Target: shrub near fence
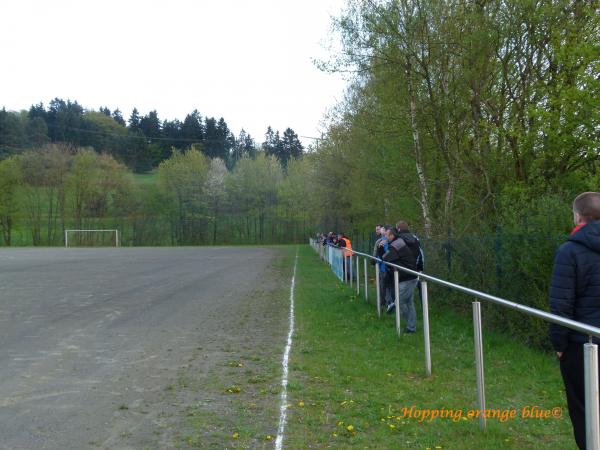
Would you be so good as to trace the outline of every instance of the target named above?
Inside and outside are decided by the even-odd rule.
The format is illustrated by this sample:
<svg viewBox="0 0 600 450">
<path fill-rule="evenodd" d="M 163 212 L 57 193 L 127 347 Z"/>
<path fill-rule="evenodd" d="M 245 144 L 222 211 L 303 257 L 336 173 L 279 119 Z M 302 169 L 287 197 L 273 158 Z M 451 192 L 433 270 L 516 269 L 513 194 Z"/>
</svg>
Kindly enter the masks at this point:
<svg viewBox="0 0 600 450">
<path fill-rule="evenodd" d="M 566 236 L 531 235 L 503 233 L 499 227 L 496 233 L 466 236 L 458 238 L 436 239 L 421 239 L 425 255 L 425 263 L 426 273 L 529 306 L 548 311 L 548 290 L 555 252 L 559 245 L 566 240 Z M 488 327 L 509 333 L 521 339 L 529 345 L 544 348 L 550 348 L 547 336 L 547 324 L 540 320 L 487 303 L 483 309 L 484 324 Z M 464 301 L 463 295 L 432 285 L 430 297 L 433 304 L 444 304 L 466 315 L 472 314 L 470 302 Z M 375 235 L 350 235 L 354 249 L 371 254 L 374 246 Z"/>
</svg>

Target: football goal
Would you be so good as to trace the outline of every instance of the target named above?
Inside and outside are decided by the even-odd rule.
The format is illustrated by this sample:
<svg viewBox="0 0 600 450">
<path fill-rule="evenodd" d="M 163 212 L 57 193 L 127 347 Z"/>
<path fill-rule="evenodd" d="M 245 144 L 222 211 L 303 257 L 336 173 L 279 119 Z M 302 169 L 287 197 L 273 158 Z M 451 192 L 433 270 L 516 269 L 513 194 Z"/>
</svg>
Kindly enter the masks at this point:
<svg viewBox="0 0 600 450">
<path fill-rule="evenodd" d="M 118 229 L 72 229 L 68 230 L 65 230 L 65 247 L 82 246 L 90 247 L 101 246 L 113 246 L 118 247 L 120 246 Z"/>
</svg>

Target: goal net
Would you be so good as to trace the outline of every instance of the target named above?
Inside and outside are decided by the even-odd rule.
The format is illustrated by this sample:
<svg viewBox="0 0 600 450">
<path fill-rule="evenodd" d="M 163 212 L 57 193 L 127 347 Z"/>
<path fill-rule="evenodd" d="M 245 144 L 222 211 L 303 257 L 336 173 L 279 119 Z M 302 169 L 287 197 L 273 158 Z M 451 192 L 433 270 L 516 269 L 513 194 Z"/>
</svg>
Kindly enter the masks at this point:
<svg viewBox="0 0 600 450">
<path fill-rule="evenodd" d="M 119 247 L 119 231 L 116 229 L 71 229 L 69 230 L 65 230 L 65 247 L 76 247 L 80 246 L 85 247 L 111 247 L 109 246 Z"/>
</svg>

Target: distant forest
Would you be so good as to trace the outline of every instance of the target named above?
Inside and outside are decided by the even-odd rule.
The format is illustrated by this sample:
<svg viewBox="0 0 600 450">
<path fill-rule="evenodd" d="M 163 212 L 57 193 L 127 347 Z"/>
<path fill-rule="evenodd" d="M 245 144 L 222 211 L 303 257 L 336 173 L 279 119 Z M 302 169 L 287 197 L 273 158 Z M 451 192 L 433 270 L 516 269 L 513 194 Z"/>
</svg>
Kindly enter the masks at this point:
<svg viewBox="0 0 600 450">
<path fill-rule="evenodd" d="M 142 116 L 135 107 L 129 118 L 125 120 L 119 108 L 113 111 L 103 106 L 97 111 L 85 108 L 76 101 L 55 98 L 46 106 L 42 103 L 30 107 L 28 111 L 13 112 L 2 108 L 0 112 L 0 159 L 51 143 L 66 143 L 76 148 L 91 147 L 99 153 L 106 153 L 135 172 L 140 173 L 148 172 L 170 157 L 173 149 L 183 150 L 194 147 L 210 158 L 221 158 L 231 171 L 237 162 L 245 157 L 255 157 L 257 150 L 263 150 L 267 156 L 275 156 L 285 169 L 290 159 L 300 157 L 304 149 L 296 133 L 289 127 L 281 134 L 268 126 L 262 145 L 257 145 L 253 137 L 242 129 L 237 137 L 230 130 L 224 118 L 203 117 L 197 109 L 185 116 L 184 120 L 161 120 L 156 109 Z"/>
</svg>

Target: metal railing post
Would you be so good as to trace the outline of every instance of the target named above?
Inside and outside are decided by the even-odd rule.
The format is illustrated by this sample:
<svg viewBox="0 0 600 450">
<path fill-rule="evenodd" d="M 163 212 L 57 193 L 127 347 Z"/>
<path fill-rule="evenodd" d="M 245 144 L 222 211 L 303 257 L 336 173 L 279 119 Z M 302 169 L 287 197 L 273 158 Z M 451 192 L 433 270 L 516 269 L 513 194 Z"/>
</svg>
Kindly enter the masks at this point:
<svg viewBox="0 0 600 450">
<path fill-rule="evenodd" d="M 351 254 L 349 257 L 349 270 L 350 286 L 352 289 L 353 285 L 353 257 Z"/>
<path fill-rule="evenodd" d="M 377 311 L 379 319 L 381 316 L 381 302 L 380 295 L 381 297 L 380 286 L 380 270 L 379 263 L 376 263 L 375 267 L 375 271 L 376 295 Z"/>
<path fill-rule="evenodd" d="M 421 297 L 423 312 L 423 325 L 424 341 L 425 363 L 426 372 L 429 377 L 432 373 L 431 354 L 430 346 L 429 325 L 429 319 L 428 296 L 428 287 L 426 281 L 420 281 L 421 285 Z"/>
<path fill-rule="evenodd" d="M 600 415 L 599 406 L 599 389 L 598 366 L 598 345 L 591 343 L 584 344 L 584 369 L 585 391 L 585 410 L 586 432 L 586 450 L 596 450 L 600 449 L 600 440 L 599 419 Z"/>
<path fill-rule="evenodd" d="M 476 375 L 477 381 L 477 389 L 479 422 L 479 426 L 483 431 L 486 427 L 485 408 L 485 394 L 484 373 L 483 350 L 482 336 L 481 315 L 481 303 L 477 301 L 472 303 L 473 307 L 474 340 L 475 348 Z"/>
<path fill-rule="evenodd" d="M 398 271 L 394 269 L 394 276 L 395 298 L 396 328 L 398 336 L 401 337 L 401 321 L 400 308 L 399 279 L 399 275 Z"/>
<path fill-rule="evenodd" d="M 65 231 L 65 247 L 68 247 L 68 233 L 69 232 Z"/>
<path fill-rule="evenodd" d="M 357 297 L 360 293 L 360 274 L 359 257 L 357 254 L 356 259 L 356 287 Z"/>
<path fill-rule="evenodd" d="M 423 308 L 424 346 L 427 375 L 432 373 L 429 328 L 428 288 L 426 280 L 515 311 L 586 334 L 586 335 L 600 338 L 600 328 L 569 319 L 479 291 L 397 265 L 388 263 L 387 270 L 394 270 L 396 319 L 396 327 L 399 336 L 401 332 L 401 324 L 399 297 L 399 278 L 397 270 L 414 275 L 421 280 L 421 292 Z M 600 450 L 600 406 L 599 402 L 600 388 L 597 345 L 590 343 L 584 345 L 584 370 L 586 429 L 587 449 Z M 482 430 L 486 428 L 485 409 L 486 411 L 484 372 L 483 344 L 480 301 L 474 301 L 473 308 L 474 342 L 477 384 L 479 426 Z M 367 258 L 375 261 L 375 276 L 378 317 L 381 317 L 381 292 L 380 287 L 381 275 L 380 260 L 370 255 L 359 252 L 353 252 L 357 257 L 364 256 L 365 278 L 365 298 L 368 302 L 368 279 Z M 339 273 L 339 260 L 336 255 L 334 268 L 334 250 L 341 252 L 343 275 L 342 280 L 346 282 L 349 274 L 352 273 L 352 259 L 347 267 L 344 250 L 330 246 L 320 249 L 329 265 Z M 359 263 L 357 259 L 357 292 L 359 292 Z M 68 245 L 68 233 L 65 229 L 65 245 Z M 318 246 L 317 241 L 311 240 L 312 245 Z"/>
<path fill-rule="evenodd" d="M 363 259 L 364 267 L 364 284 L 365 302 L 369 303 L 368 302 L 368 272 L 367 259 L 365 258 Z"/>
</svg>

